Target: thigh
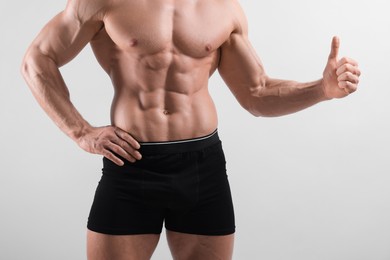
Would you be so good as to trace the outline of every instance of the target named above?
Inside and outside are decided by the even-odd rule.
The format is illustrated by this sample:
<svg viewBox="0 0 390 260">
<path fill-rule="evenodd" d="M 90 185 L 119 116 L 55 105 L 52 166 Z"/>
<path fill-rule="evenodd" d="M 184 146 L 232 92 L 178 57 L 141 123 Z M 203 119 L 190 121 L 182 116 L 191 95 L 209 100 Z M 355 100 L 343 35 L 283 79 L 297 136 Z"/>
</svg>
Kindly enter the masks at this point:
<svg viewBox="0 0 390 260">
<path fill-rule="evenodd" d="M 142 169 L 142 168 L 130 163 L 120 167 L 105 158 L 104 160 L 103 174 L 96 190 L 89 216 L 87 228 L 92 231 L 105 234 L 118 235 L 161 234 L 164 217 L 164 209 L 147 194 L 157 192 L 160 186 L 148 184 L 150 183 L 154 184 L 153 180 L 156 182 L 152 177 L 148 177 Z M 145 178 L 151 178 L 150 182 Z"/>
<path fill-rule="evenodd" d="M 196 203 L 182 203 L 182 207 L 172 208 L 165 217 L 165 226 L 167 230 L 188 234 L 193 234 L 211 236 L 222 236 L 231 234 L 235 232 L 234 208 L 226 168 L 226 163 L 221 144 L 219 143 L 201 151 L 196 166 L 197 171 L 195 181 L 188 184 L 183 181 L 177 183 L 182 187 L 187 187 L 180 193 L 175 196 L 185 198 L 190 197 L 186 191 L 191 189 L 191 185 L 195 187 Z M 179 186 L 176 190 L 180 190 Z"/>
<path fill-rule="evenodd" d="M 87 259 L 90 260 L 149 260 L 151 257 L 158 243 L 160 235 L 153 234 L 139 235 L 109 235 L 98 233 L 88 230 L 87 233 Z"/>
<path fill-rule="evenodd" d="M 234 240 L 234 234 L 222 236 L 209 236 L 188 234 L 175 232 L 167 230 L 167 238 L 170 249 L 174 260 L 232 260 Z"/>
</svg>

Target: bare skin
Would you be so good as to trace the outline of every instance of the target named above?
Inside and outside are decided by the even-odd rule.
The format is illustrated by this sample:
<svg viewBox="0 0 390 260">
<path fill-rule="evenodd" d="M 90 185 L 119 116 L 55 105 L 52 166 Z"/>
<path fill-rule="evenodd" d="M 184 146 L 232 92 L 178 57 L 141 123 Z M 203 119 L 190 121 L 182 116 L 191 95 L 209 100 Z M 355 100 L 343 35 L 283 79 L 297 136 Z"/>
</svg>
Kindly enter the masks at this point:
<svg viewBox="0 0 390 260">
<path fill-rule="evenodd" d="M 141 0 L 137 1 L 121 0 L 69 0 L 65 10 L 57 15 L 43 28 L 26 53 L 22 66 L 22 73 L 38 102 L 59 128 L 87 152 L 103 155 L 120 166 L 124 163 L 113 154 L 118 154 L 130 161 L 140 160 L 142 156 L 138 151 L 140 142 L 186 139 L 207 135 L 218 127 L 216 109 L 208 91 L 208 79 L 217 69 L 229 88 L 243 107 L 255 116 L 279 116 L 297 112 L 322 101 L 345 97 L 357 90 L 360 73 L 357 62 L 349 58 L 338 59 L 339 39 L 335 37 L 332 42 L 331 51 L 321 80 L 305 83 L 270 78 L 266 73 L 260 60 L 249 42 L 246 18 L 237 0 Z M 99 63 L 111 78 L 115 93 L 111 109 L 111 125 L 102 127 L 91 126 L 80 114 L 71 102 L 68 89 L 58 69 L 73 59 L 89 42 Z M 159 235 L 111 236 L 88 231 L 88 260 L 150 259 L 159 239 Z M 167 231 L 167 237 L 174 259 L 231 259 L 234 235 L 213 237 L 183 234 Z"/>
</svg>

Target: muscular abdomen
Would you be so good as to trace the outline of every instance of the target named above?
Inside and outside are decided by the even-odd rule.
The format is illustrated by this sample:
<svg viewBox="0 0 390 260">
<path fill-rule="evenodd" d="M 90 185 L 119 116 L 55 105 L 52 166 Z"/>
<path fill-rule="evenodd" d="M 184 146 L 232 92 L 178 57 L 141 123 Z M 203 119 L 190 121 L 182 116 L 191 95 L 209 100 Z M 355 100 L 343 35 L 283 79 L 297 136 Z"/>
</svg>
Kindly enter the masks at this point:
<svg viewBox="0 0 390 260">
<path fill-rule="evenodd" d="M 195 94 L 190 96 L 167 91 L 157 91 L 149 94 L 153 100 L 161 100 L 145 106 L 139 101 L 143 99 L 132 95 L 127 96 L 123 95 L 117 96 L 113 99 L 111 114 L 112 124 L 117 126 L 129 132 L 139 141 L 161 141 L 185 139 L 206 135 L 214 130 L 217 126 L 217 118 L 215 108 L 206 88 Z M 142 92 L 138 95 L 144 95 Z"/>
<path fill-rule="evenodd" d="M 208 91 L 208 79 L 216 67 L 217 51 L 201 59 L 194 59 L 179 53 L 173 47 L 152 55 L 142 55 L 130 51 L 126 52 L 113 48 L 109 60 L 99 60 L 103 65 L 108 64 L 107 71 L 111 78 L 115 91 L 111 109 L 111 120 L 113 125 L 117 126 L 130 133 L 139 141 L 161 141 L 185 139 L 206 135 L 216 129 L 217 125 L 216 109 Z M 93 49 L 98 53 L 97 46 Z"/>
</svg>

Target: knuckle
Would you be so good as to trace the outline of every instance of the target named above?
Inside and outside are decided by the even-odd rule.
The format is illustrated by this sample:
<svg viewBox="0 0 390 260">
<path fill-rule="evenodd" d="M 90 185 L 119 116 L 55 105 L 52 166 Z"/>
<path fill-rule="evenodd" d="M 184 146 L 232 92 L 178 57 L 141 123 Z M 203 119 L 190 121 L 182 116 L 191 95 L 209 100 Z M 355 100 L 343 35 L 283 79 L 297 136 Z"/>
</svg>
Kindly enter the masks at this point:
<svg viewBox="0 0 390 260">
<path fill-rule="evenodd" d="M 340 67 L 337 71 L 337 75 L 341 75 L 347 71 L 348 69 L 347 65 L 345 64 L 344 64 L 341 66 Z"/>
<path fill-rule="evenodd" d="M 353 91 L 356 89 L 356 84 L 352 83 L 353 82 L 350 82 L 348 87 L 349 87 L 350 90 Z"/>
<path fill-rule="evenodd" d="M 106 139 L 102 139 L 104 140 L 99 140 L 101 141 L 97 143 L 97 146 L 100 147 L 105 147 L 109 146 L 110 142 Z"/>
<path fill-rule="evenodd" d="M 351 83 L 352 84 L 349 84 L 347 88 L 349 93 L 351 93 L 355 92 L 357 88 L 356 87 L 355 85 Z"/>
<path fill-rule="evenodd" d="M 104 144 L 101 142 L 95 142 L 93 146 L 94 150 L 98 151 L 102 151 L 104 148 Z"/>
<path fill-rule="evenodd" d="M 98 140 L 104 140 L 108 138 L 109 135 L 110 137 L 110 132 L 108 131 L 101 131 L 103 132 L 99 135 Z"/>
<path fill-rule="evenodd" d="M 351 58 L 345 57 L 344 56 L 343 61 L 346 65 L 351 66 L 353 63 L 354 62 L 350 59 Z"/>
<path fill-rule="evenodd" d="M 121 131 L 117 128 L 115 129 L 113 129 L 113 135 L 120 137 L 122 137 L 123 136 Z"/>
<path fill-rule="evenodd" d="M 351 64 L 347 64 L 346 66 L 348 71 L 352 72 L 355 71 L 355 67 L 352 65 Z"/>
</svg>

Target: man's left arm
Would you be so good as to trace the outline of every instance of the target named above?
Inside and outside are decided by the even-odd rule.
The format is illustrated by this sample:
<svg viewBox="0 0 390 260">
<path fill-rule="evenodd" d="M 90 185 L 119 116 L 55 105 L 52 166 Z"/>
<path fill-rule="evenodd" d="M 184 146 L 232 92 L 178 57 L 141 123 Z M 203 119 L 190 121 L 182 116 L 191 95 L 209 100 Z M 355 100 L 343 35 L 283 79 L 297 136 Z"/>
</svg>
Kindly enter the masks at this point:
<svg viewBox="0 0 390 260">
<path fill-rule="evenodd" d="M 343 58 L 338 61 L 338 53 L 340 42 L 338 38 L 334 37 L 332 41 L 331 51 L 323 74 L 323 78 L 314 82 L 303 83 L 287 80 L 281 80 L 268 77 L 258 56 L 248 40 L 247 27 L 245 17 L 239 20 L 237 28 L 231 35 L 227 42 L 224 43 L 221 48 L 221 56 L 218 69 L 220 74 L 241 105 L 252 114 L 256 116 L 280 116 L 293 113 L 309 107 L 322 101 L 329 100 L 335 98 L 343 98 L 356 91 L 359 80 L 360 72 L 357 62 L 349 58 Z"/>
</svg>

